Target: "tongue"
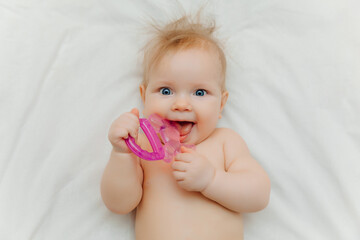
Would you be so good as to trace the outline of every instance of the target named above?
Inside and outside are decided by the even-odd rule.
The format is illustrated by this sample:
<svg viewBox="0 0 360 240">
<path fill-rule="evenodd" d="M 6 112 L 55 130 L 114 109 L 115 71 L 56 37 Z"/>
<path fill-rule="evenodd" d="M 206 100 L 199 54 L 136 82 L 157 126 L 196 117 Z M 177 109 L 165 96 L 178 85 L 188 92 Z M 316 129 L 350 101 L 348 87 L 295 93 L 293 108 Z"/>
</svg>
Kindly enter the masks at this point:
<svg viewBox="0 0 360 240">
<path fill-rule="evenodd" d="M 191 130 L 193 125 L 191 122 L 187 122 L 181 123 L 181 124 L 177 122 L 176 124 L 178 128 L 180 135 L 180 136 L 187 135 L 189 133 L 190 133 Z"/>
</svg>

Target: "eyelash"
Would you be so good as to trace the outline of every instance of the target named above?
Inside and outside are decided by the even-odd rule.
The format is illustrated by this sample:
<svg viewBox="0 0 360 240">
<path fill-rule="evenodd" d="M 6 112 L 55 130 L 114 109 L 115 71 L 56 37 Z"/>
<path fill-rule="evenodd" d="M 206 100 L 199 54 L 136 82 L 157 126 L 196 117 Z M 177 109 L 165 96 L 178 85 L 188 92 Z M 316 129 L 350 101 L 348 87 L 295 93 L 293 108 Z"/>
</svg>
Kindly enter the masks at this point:
<svg viewBox="0 0 360 240">
<path fill-rule="evenodd" d="M 159 89 L 161 94 L 164 95 L 169 95 L 173 92 L 169 89 L 171 88 L 163 87 Z M 203 96 L 207 94 L 207 91 L 203 89 L 197 89 L 195 93 L 195 95 L 198 96 Z M 164 89 L 168 89 L 170 92 L 170 94 L 163 94 L 163 91 Z M 205 94 L 203 95 L 196 95 L 196 94 L 198 91 L 201 91 Z"/>
</svg>

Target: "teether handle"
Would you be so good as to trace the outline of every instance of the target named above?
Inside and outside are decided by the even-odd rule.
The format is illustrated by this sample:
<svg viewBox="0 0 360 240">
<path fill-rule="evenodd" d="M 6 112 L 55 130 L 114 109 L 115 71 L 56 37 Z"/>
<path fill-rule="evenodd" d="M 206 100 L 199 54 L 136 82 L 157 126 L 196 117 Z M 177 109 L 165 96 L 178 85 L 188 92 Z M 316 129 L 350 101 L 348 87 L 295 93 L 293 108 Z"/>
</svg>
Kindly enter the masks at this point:
<svg viewBox="0 0 360 240">
<path fill-rule="evenodd" d="M 141 149 L 141 147 L 135 143 L 135 139 L 129 135 L 128 139 L 124 139 L 128 147 L 134 154 L 143 159 L 152 161 L 156 160 L 160 160 L 164 158 L 165 154 L 164 150 L 160 141 L 154 129 L 148 120 L 144 118 L 140 118 L 139 120 L 140 122 L 140 126 L 143 130 L 150 143 L 153 150 L 151 153 L 145 150 Z"/>
</svg>

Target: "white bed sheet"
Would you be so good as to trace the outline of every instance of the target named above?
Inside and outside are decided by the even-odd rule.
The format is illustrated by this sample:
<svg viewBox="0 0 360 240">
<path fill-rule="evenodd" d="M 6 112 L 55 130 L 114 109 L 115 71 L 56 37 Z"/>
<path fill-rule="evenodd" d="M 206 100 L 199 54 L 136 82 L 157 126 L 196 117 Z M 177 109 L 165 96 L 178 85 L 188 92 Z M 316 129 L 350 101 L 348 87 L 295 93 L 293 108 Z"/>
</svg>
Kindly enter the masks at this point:
<svg viewBox="0 0 360 240">
<path fill-rule="evenodd" d="M 138 51 L 144 43 L 143 22 L 149 15 L 164 22 L 177 11 L 175 1 L 57 0 L 40 1 L 0 0 L 0 239 L 115 239 L 134 240 L 134 214 L 121 216 L 109 212 L 102 203 L 99 190 L 100 179 L 111 149 L 107 136 L 107 131 L 113 119 L 123 112 L 141 106 L 137 85 L 141 78 Z M 272 183 L 271 201 L 265 211 L 245 215 L 245 239 L 249 240 L 360 239 L 360 118 L 359 114 L 360 102 L 360 28 L 359 1 L 344 0 L 266 1 L 230 1 L 210 1 L 205 11 L 216 17 L 219 27 L 218 36 L 224 40 L 228 59 L 228 72 L 227 85 L 230 97 L 219 125 L 235 129 L 244 137 L 252 154 L 269 173 Z M 195 11 L 203 2 L 186 0 L 180 2 L 187 11 Z"/>
</svg>

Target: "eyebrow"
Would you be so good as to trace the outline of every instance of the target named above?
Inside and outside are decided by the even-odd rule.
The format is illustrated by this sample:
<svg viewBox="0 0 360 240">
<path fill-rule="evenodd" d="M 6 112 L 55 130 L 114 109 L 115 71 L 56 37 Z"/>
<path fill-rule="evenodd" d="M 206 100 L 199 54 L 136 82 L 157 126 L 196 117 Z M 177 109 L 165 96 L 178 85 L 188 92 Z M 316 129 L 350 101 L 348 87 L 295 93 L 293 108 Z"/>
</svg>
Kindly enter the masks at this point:
<svg viewBox="0 0 360 240">
<path fill-rule="evenodd" d="M 164 86 L 169 86 L 171 87 L 175 85 L 177 83 L 175 82 L 174 84 L 174 82 L 167 79 L 161 79 L 157 81 L 154 85 L 155 87 Z M 202 83 L 194 85 L 192 87 L 197 89 L 201 89 L 214 90 L 213 86 L 209 86 L 207 82 L 203 83 Z"/>
<path fill-rule="evenodd" d="M 165 80 L 161 80 L 157 82 L 156 85 L 172 85 L 173 83 L 171 81 Z"/>
</svg>

